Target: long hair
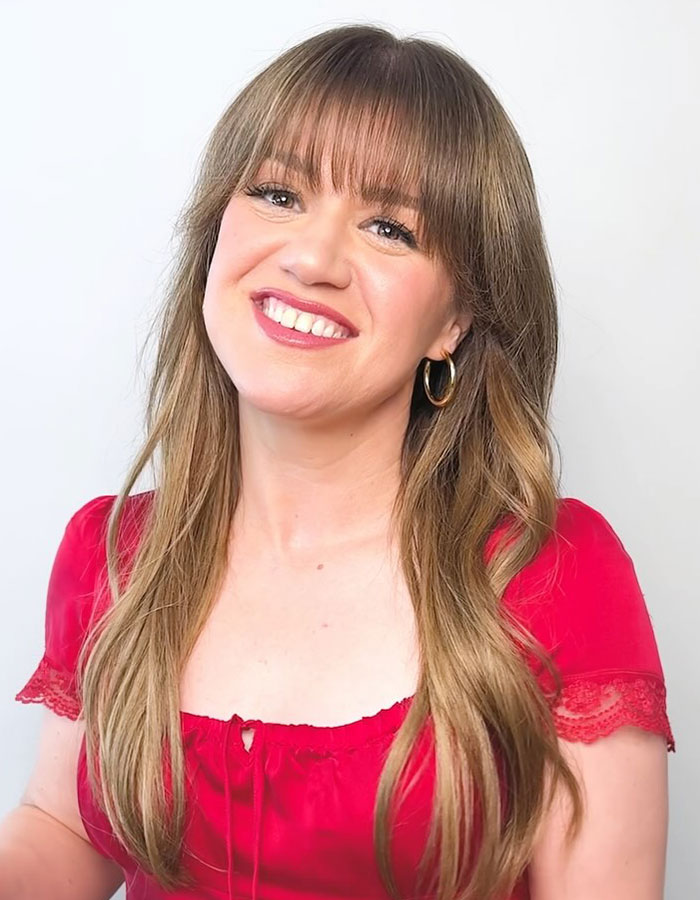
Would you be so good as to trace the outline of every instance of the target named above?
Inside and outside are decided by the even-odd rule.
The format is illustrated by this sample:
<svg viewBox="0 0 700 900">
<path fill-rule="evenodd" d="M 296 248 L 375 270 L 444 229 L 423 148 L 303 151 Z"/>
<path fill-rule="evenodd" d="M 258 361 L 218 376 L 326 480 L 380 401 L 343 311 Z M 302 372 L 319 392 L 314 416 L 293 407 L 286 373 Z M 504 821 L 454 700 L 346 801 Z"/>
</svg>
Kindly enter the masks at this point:
<svg viewBox="0 0 700 900">
<path fill-rule="evenodd" d="M 388 753 L 376 794 L 373 835 L 377 862 L 388 893 L 399 898 L 390 857 L 392 801 L 423 724 L 432 717 L 437 789 L 420 876 L 433 870 L 435 897 L 488 900 L 509 892 L 531 859 L 537 830 L 560 782 L 572 797 L 569 839 L 577 834 L 582 818 L 580 787 L 559 748 L 548 702 L 525 661 L 523 647 L 535 653 L 561 685 L 554 663 L 534 637 L 501 607 L 507 583 L 536 555 L 555 527 L 559 496 L 552 435 L 547 420 L 557 358 L 558 327 L 555 290 L 530 165 L 514 126 L 483 78 L 458 53 L 428 40 L 396 37 L 383 28 L 363 23 L 328 29 L 284 51 L 247 84 L 219 118 L 205 150 L 194 187 L 177 225 L 178 251 L 166 294 L 146 412 L 146 436 L 109 514 L 106 536 L 107 584 L 113 603 L 93 628 L 79 659 L 90 783 L 116 835 L 137 861 L 167 889 L 192 883 L 181 858 L 186 807 L 179 696 L 183 668 L 210 611 L 226 568 L 228 532 L 241 490 L 237 390 L 210 345 L 203 322 L 202 299 L 223 212 L 233 193 L 246 188 L 264 158 L 303 158 L 311 187 L 319 185 L 322 156 L 330 155 L 333 186 L 367 197 L 388 182 L 399 193 L 420 184 L 419 233 L 422 250 L 444 262 L 451 277 L 456 308 L 472 313 L 472 326 L 455 351 L 456 394 L 444 409 L 428 402 L 417 370 L 402 450 L 400 485 L 392 512 L 403 570 L 414 608 L 420 651 L 418 691 Z M 117 542 L 129 492 L 150 460 L 157 485 L 142 517 L 142 532 L 126 577 Z M 465 852 L 473 839 L 470 811 L 477 800 L 481 810 L 478 853 Z M 490 533 L 507 521 L 506 538 L 488 559 L 484 551 Z M 503 778 L 508 786 L 506 802 L 499 800 Z"/>
</svg>

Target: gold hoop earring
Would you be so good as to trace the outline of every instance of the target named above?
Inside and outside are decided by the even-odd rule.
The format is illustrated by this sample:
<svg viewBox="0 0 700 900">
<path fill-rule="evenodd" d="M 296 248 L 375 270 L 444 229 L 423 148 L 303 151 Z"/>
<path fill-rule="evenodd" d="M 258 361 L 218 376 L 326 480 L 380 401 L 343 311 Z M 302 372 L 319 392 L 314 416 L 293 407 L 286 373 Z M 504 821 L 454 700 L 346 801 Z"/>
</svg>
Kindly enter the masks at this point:
<svg viewBox="0 0 700 900">
<path fill-rule="evenodd" d="M 451 355 L 447 350 L 443 349 L 442 352 L 443 359 L 448 363 L 450 380 L 447 388 L 442 398 L 437 399 L 431 394 L 429 379 L 431 360 L 427 359 L 424 364 L 423 375 L 425 393 L 432 404 L 438 407 L 444 407 L 449 403 L 453 396 L 456 384 L 456 373 L 454 364 Z"/>
</svg>

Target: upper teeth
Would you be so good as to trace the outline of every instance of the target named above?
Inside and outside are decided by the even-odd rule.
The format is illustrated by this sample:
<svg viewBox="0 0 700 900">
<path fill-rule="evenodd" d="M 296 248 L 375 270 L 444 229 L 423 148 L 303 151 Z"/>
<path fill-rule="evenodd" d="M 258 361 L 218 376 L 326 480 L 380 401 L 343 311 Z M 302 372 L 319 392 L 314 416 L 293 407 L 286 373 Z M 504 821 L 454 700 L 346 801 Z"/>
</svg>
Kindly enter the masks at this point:
<svg viewBox="0 0 700 900">
<path fill-rule="evenodd" d="M 317 336 L 340 338 L 349 337 L 349 330 L 326 318 L 299 311 L 295 308 L 284 303 L 277 298 L 268 296 L 263 298 L 262 305 L 262 311 L 267 316 L 285 327 L 305 333 L 312 333 Z"/>
</svg>

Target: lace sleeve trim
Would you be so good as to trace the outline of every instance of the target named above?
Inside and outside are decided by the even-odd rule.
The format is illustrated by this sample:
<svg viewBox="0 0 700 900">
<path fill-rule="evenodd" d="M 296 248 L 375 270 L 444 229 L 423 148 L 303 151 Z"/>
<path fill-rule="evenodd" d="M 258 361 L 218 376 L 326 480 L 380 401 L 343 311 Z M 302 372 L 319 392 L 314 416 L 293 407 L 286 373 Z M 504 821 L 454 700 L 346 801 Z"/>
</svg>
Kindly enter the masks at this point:
<svg viewBox="0 0 700 900">
<path fill-rule="evenodd" d="M 624 725 L 634 725 L 665 736 L 668 752 L 676 750 L 675 741 L 667 714 L 666 689 L 663 680 L 652 674 L 615 673 L 615 675 L 598 673 L 595 677 L 576 677 L 564 683 L 561 694 L 557 699 L 550 695 L 549 700 L 557 733 L 564 740 L 590 743 Z M 45 655 L 28 682 L 15 697 L 15 701 L 43 703 L 58 714 L 76 720 L 81 712 L 81 705 L 75 693 L 75 683 L 70 674 L 60 670 Z"/>
<path fill-rule="evenodd" d="M 667 714 L 666 701 L 666 690 L 664 681 L 654 674 L 616 672 L 612 673 L 598 673 L 594 676 L 578 676 L 565 682 L 558 698 L 550 697 L 550 705 L 558 735 L 564 740 L 590 743 L 624 725 L 633 725 L 662 735 L 666 738 L 667 750 L 675 752 L 675 741 Z"/>
<path fill-rule="evenodd" d="M 19 691 L 14 700 L 25 703 L 42 703 L 58 714 L 74 720 L 78 719 L 81 711 L 81 705 L 76 696 L 74 679 L 69 673 L 59 670 L 45 655 L 26 685 Z"/>
</svg>

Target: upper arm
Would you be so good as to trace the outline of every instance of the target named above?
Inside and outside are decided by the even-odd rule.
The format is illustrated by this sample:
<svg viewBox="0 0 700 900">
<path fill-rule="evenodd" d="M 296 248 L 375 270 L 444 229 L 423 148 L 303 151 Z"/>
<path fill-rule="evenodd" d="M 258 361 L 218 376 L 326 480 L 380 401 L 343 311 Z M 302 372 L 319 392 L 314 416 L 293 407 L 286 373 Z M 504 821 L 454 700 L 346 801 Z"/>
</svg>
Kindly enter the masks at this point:
<svg viewBox="0 0 700 900">
<path fill-rule="evenodd" d="M 589 743 L 560 741 L 560 747 L 578 780 L 583 795 L 584 813 L 582 829 L 569 847 L 564 842 L 571 808 L 567 794 L 561 785 L 550 809 L 541 824 L 528 872 L 531 900 L 650 900 L 663 899 L 668 820 L 667 745 L 663 735 L 632 726 L 623 726 L 606 736 Z"/>
<path fill-rule="evenodd" d="M 118 864 L 102 855 L 91 843 L 82 821 L 78 803 L 77 786 L 77 773 L 78 761 L 84 730 L 84 721 L 66 718 L 46 708 L 41 727 L 37 757 L 27 785 L 20 800 L 20 804 L 37 808 L 81 839 L 84 845 L 70 844 L 71 852 L 76 847 L 79 852 L 74 859 L 79 860 L 81 878 L 99 890 L 99 896 L 110 897 L 124 881 L 123 871 Z M 67 846 L 61 832 L 56 836 Z"/>
<path fill-rule="evenodd" d="M 597 510 L 572 497 L 560 503 L 556 529 L 534 560 L 511 582 L 505 595 L 508 604 L 552 657 L 562 683 L 557 691 L 552 676 L 532 654 L 527 658 L 549 703 L 562 754 L 578 780 L 583 802 L 583 827 L 570 846 L 564 842 L 571 810 L 569 793 L 561 783 L 554 803 L 541 823 L 528 870 L 533 900 L 661 900 L 663 893 L 668 816 L 667 782 L 668 752 L 676 747 L 667 712 L 665 678 L 650 615 L 633 560 L 612 525 Z"/>
<path fill-rule="evenodd" d="M 85 840 L 89 840 L 80 815 L 77 793 L 77 767 L 81 743 L 84 733 L 84 721 L 61 716 L 46 707 L 41 727 L 36 761 L 20 802 L 36 806 L 52 816 Z"/>
<path fill-rule="evenodd" d="M 17 827 L 27 828 L 32 837 L 30 843 L 36 843 L 39 835 L 46 834 L 55 845 L 51 848 L 63 863 L 69 879 L 79 870 L 86 883 L 99 884 L 104 894 L 111 886 L 113 890 L 124 880 L 121 868 L 93 845 L 83 824 L 78 803 L 78 765 L 85 725 L 80 715 L 82 705 L 77 689 L 77 660 L 89 625 L 96 610 L 95 595 L 96 570 L 102 565 L 104 526 L 114 498 L 105 494 L 86 503 L 71 516 L 64 530 L 51 569 L 46 597 L 44 652 L 30 677 L 15 699 L 22 702 L 42 703 L 45 707 L 34 768 L 20 800 L 20 815 L 16 818 Z"/>
<path fill-rule="evenodd" d="M 35 766 L 21 800 L 23 804 L 34 805 L 56 818 L 84 840 L 88 838 L 79 813 L 77 794 L 77 767 L 85 725 L 80 717 L 81 703 L 77 688 L 77 660 L 94 607 L 95 568 L 98 557 L 99 532 L 95 525 L 102 525 L 112 501 L 109 496 L 100 496 L 84 504 L 69 518 L 55 554 L 49 577 L 45 607 L 44 632 L 44 652 L 30 677 L 14 699 L 26 703 L 42 703 L 44 708 Z"/>
</svg>

